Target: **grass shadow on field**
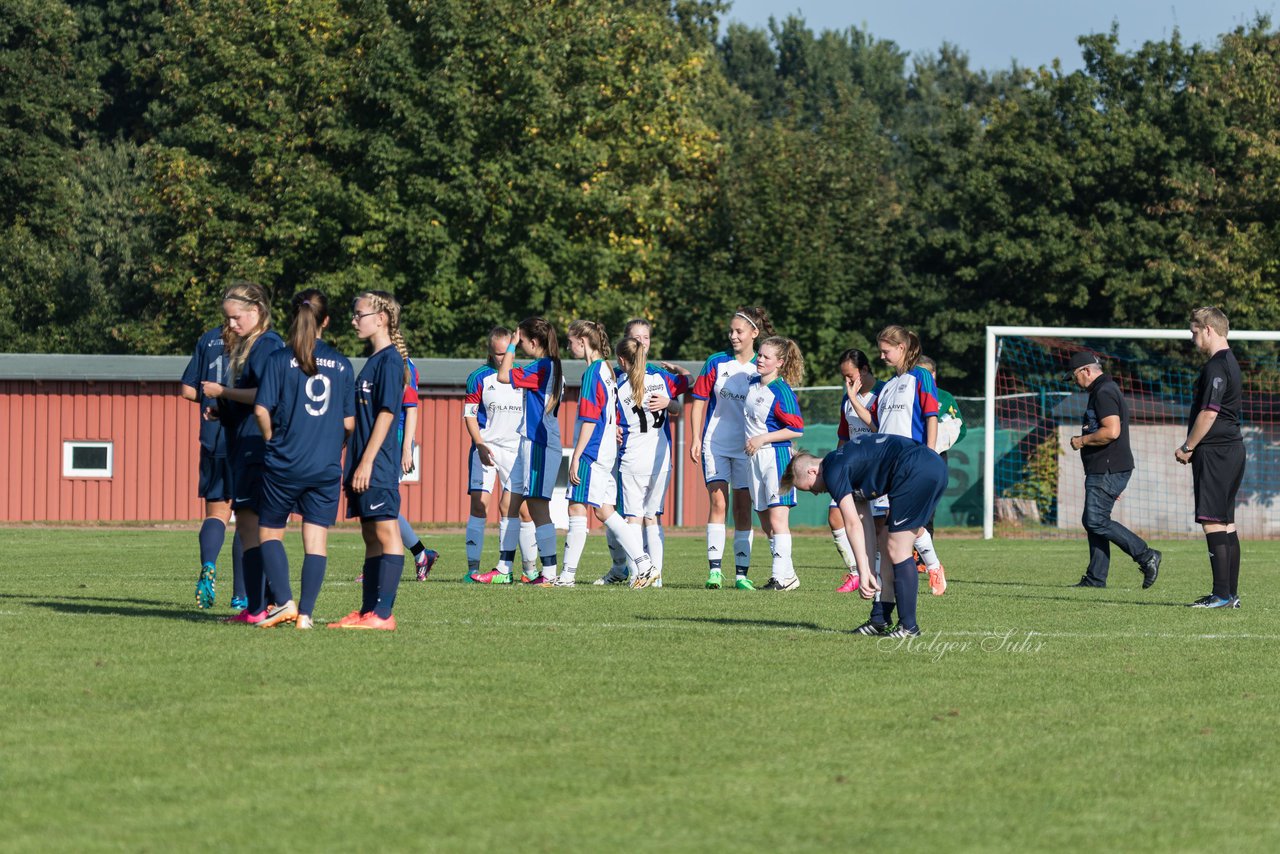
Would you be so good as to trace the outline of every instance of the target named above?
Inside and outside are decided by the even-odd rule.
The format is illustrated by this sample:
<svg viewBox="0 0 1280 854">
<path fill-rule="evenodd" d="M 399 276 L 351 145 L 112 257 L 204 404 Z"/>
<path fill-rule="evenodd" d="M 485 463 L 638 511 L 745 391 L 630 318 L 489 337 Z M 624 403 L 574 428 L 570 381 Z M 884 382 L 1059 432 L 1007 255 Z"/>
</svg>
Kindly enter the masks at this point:
<svg viewBox="0 0 1280 854">
<path fill-rule="evenodd" d="M 1184 608 L 1188 604 L 1183 602 L 1175 602 L 1123 599 L 1113 598 L 1100 598 L 1092 599 L 1088 596 L 1019 594 L 999 592 L 992 592 L 987 595 L 997 598 L 1042 601 L 1056 601 L 1079 604 L 1092 601 L 1098 604 L 1118 605 L 1153 606 L 1176 608 Z"/>
<path fill-rule="evenodd" d="M 166 600 L 151 600 L 135 598 L 116 597 L 82 596 L 47 594 L 36 595 L 15 593 L 0 593 L 0 599 L 46 601 L 53 599 L 115 603 L 162 606 L 171 604 Z"/>
<path fill-rule="evenodd" d="M 996 581 L 978 580 L 966 578 L 960 579 L 953 579 L 949 577 L 947 582 L 951 584 L 990 586 L 1035 587 L 1054 589 L 1069 589 L 1075 584 L 1065 583 L 1030 582 L 1020 581 Z"/>
<path fill-rule="evenodd" d="M 704 623 L 735 627 L 746 626 L 773 629 L 782 629 L 799 630 L 826 633 L 833 632 L 831 628 L 813 623 L 776 620 L 732 618 L 726 617 L 662 616 L 636 614 L 635 619 L 641 622 L 665 623 L 674 622 Z"/>
<path fill-rule="evenodd" d="M 75 601 L 30 601 L 26 603 L 31 607 L 41 608 L 67 614 L 82 616 L 104 616 L 147 618 L 159 618 L 192 622 L 204 622 L 215 621 L 221 618 L 211 613 L 201 613 L 169 607 L 146 608 L 130 607 L 122 605 L 105 605 L 82 603 Z M 59 597 L 64 599 L 76 597 Z"/>
</svg>

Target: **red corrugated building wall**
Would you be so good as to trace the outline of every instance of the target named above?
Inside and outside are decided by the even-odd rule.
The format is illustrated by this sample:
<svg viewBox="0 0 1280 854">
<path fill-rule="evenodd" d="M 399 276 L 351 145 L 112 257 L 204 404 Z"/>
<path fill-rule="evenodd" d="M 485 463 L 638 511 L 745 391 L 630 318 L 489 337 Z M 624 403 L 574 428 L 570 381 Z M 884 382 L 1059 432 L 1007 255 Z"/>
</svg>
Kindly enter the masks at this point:
<svg viewBox="0 0 1280 854">
<path fill-rule="evenodd" d="M 23 378 L 12 368 L 14 356 L 3 355 L 11 370 L 0 371 L 0 451 L 6 482 L 0 493 L 0 522 L 78 521 L 93 522 L 182 521 L 201 519 L 202 507 L 196 495 L 198 458 L 198 407 L 181 398 L 177 381 Z M 424 385 L 418 431 L 423 473 L 421 482 L 401 484 L 407 518 L 422 523 L 464 524 L 469 513 L 465 463 L 469 442 L 462 419 L 462 389 Z M 63 443 L 68 441 L 111 442 L 114 472 L 111 477 L 68 477 L 63 473 Z M 684 525 L 705 525 L 707 500 L 699 470 L 685 459 Z M 571 438 L 577 389 L 568 390 L 560 415 L 563 436 Z M 155 358 L 166 362 L 150 372 L 170 377 L 179 374 L 186 359 Z M 678 524 L 674 472 L 666 506 L 666 524 Z M 46 361 L 61 357 L 24 357 Z M 123 373 L 104 368 L 102 374 Z M 82 361 L 101 357 L 76 357 Z"/>
</svg>

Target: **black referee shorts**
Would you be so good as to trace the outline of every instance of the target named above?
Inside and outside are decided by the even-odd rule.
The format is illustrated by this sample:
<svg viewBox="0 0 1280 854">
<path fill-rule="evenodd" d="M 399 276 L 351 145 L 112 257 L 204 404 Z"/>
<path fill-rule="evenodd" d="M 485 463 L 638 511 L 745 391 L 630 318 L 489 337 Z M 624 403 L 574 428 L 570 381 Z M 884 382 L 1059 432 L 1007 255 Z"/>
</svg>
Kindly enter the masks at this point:
<svg viewBox="0 0 1280 854">
<path fill-rule="evenodd" d="M 1230 524 L 1235 522 L 1234 514 L 1237 494 L 1243 478 L 1246 456 L 1245 449 L 1242 443 L 1219 445 L 1200 445 L 1195 448 L 1191 461 L 1195 507 L 1195 518 L 1198 523 L 1213 523 Z"/>
</svg>

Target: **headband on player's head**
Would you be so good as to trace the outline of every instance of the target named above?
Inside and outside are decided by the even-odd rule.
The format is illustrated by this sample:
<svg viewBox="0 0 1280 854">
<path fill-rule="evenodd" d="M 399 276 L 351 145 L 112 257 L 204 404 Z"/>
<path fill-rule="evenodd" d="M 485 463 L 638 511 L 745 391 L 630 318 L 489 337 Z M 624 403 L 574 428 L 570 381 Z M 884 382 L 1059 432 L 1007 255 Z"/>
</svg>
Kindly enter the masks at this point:
<svg viewBox="0 0 1280 854">
<path fill-rule="evenodd" d="M 735 315 L 736 317 L 740 317 L 747 321 L 753 328 L 754 330 L 759 331 L 759 327 L 757 325 L 750 317 L 745 314 L 741 312 L 736 312 Z"/>
</svg>

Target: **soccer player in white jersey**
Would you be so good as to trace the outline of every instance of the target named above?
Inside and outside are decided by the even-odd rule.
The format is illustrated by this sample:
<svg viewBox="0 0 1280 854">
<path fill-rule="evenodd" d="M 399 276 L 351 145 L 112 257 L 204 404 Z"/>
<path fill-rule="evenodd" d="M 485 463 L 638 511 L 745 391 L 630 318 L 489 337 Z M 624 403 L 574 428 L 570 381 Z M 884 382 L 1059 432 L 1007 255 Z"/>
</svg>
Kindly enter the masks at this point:
<svg viewBox="0 0 1280 854">
<path fill-rule="evenodd" d="M 642 533 L 645 550 L 653 562 L 653 586 L 660 588 L 664 551 L 659 521 L 671 471 L 671 439 L 668 407 L 690 388 L 689 372 L 680 366 L 665 364 L 662 368 L 645 362 L 647 347 L 638 338 L 624 338 L 617 345 L 616 354 L 623 372 L 617 388 L 617 412 L 622 438 L 619 454 L 618 479 L 621 498 L 618 507 L 629 523 Z M 611 583 L 611 576 L 604 576 L 597 584 Z"/>
<path fill-rule="evenodd" d="M 751 497 L 762 527 L 770 542 L 772 558 L 771 577 L 762 589 L 777 591 L 795 590 L 800 586 L 792 559 L 792 539 L 789 528 L 789 512 L 796 502 L 795 490 L 781 488 L 780 479 L 792 456 L 792 442 L 803 434 L 804 423 L 793 387 L 802 383 L 804 368 L 803 357 L 797 345 L 788 338 L 773 336 L 761 342 L 757 359 L 758 375 L 751 377 L 744 405 L 745 438 L 744 449 L 750 459 Z"/>
<path fill-rule="evenodd" d="M 854 435 L 874 432 L 872 428 L 860 418 L 854 405 L 854 400 L 866 411 L 871 404 L 878 386 L 875 377 L 871 372 L 868 358 L 860 349 L 850 348 L 842 353 L 837 364 L 845 384 L 845 393 L 842 399 L 837 436 L 837 449 L 841 447 Z M 828 520 L 834 543 L 846 568 L 846 574 L 837 592 L 855 592 L 859 587 L 860 579 L 842 515 L 836 502 L 832 498 L 829 508 Z M 871 530 L 864 532 L 866 542 L 873 542 L 875 538 L 874 525 Z M 883 509 L 874 512 L 884 513 Z"/>
<path fill-rule="evenodd" d="M 729 324 L 729 350 L 714 354 L 708 358 L 692 389 L 690 460 L 702 466 L 710 501 L 707 529 L 708 590 L 722 587 L 722 564 L 726 535 L 726 519 L 731 489 L 734 526 L 735 588 L 755 589 L 748 577 L 751 554 L 751 502 L 748 458 L 745 452 L 745 427 L 743 406 L 750 378 L 756 374 L 755 343 L 758 338 L 772 336 L 773 329 L 765 310 L 761 307 L 743 306 L 736 311 Z"/>
<path fill-rule="evenodd" d="M 613 562 L 608 571 L 601 577 L 595 580 L 595 584 L 625 584 L 627 580 L 627 553 L 622 551 L 622 545 L 610 529 L 604 529 L 604 542 L 608 544 L 609 554 Z M 622 329 L 622 338 L 635 338 L 641 345 L 647 358 L 653 339 L 653 324 L 643 318 L 631 318 Z M 672 401 L 672 415 L 680 414 L 682 404 L 678 401 Z M 654 582 L 654 586 L 662 586 L 662 575 Z M 624 369 L 620 366 L 614 373 L 622 374 Z M 617 487 L 621 494 L 622 485 L 621 480 Z M 658 536 L 662 535 L 662 529 L 658 528 Z M 658 551 L 663 551 L 659 544 Z M 648 544 L 644 550 L 648 552 Z"/>
<path fill-rule="evenodd" d="M 468 376 L 464 406 L 464 423 L 472 442 L 468 458 L 468 488 L 470 499 L 470 511 L 466 531 L 466 556 L 469 573 L 480 570 L 485 528 L 490 498 L 498 485 L 503 491 L 500 501 L 499 541 L 511 521 L 507 516 L 510 509 L 512 474 L 519 448 L 524 412 L 524 391 L 498 381 L 496 367 L 511 340 L 511 330 L 497 325 L 488 333 L 489 361 Z"/>
<path fill-rule="evenodd" d="M 575 425 L 575 440 L 569 468 L 569 529 L 566 538 L 564 569 L 556 583 L 560 587 L 575 586 L 577 564 L 581 557 L 587 534 L 587 507 L 593 507 L 596 516 L 620 543 L 633 567 L 632 584 L 636 587 L 648 586 L 653 580 L 651 559 L 644 553 L 639 529 L 627 524 L 621 514 L 615 512 L 618 485 L 615 473 L 618 451 L 617 386 L 613 369 L 607 361 L 610 355 L 606 331 L 602 324 L 588 320 L 575 320 L 567 329 L 573 355 L 589 363 L 582 380 Z"/>
<path fill-rule="evenodd" d="M 551 518 L 549 507 L 562 457 L 558 412 L 564 386 L 557 333 L 553 325 L 542 317 L 530 317 L 520 322 L 497 367 L 497 380 L 524 392 L 524 415 L 520 448 L 512 474 L 512 491 L 508 520 L 518 520 L 519 509 L 526 504 L 534 524 L 541 571 L 541 576 L 524 579 L 530 583 L 550 587 L 557 577 L 557 557 L 556 530 Z M 519 544 L 519 521 L 509 521 L 500 546 L 498 566 L 486 573 L 472 572 L 466 577 L 475 583 L 494 584 L 510 583 L 516 548 Z M 521 369 L 513 366 L 516 348 L 522 348 L 533 361 Z"/>
</svg>

